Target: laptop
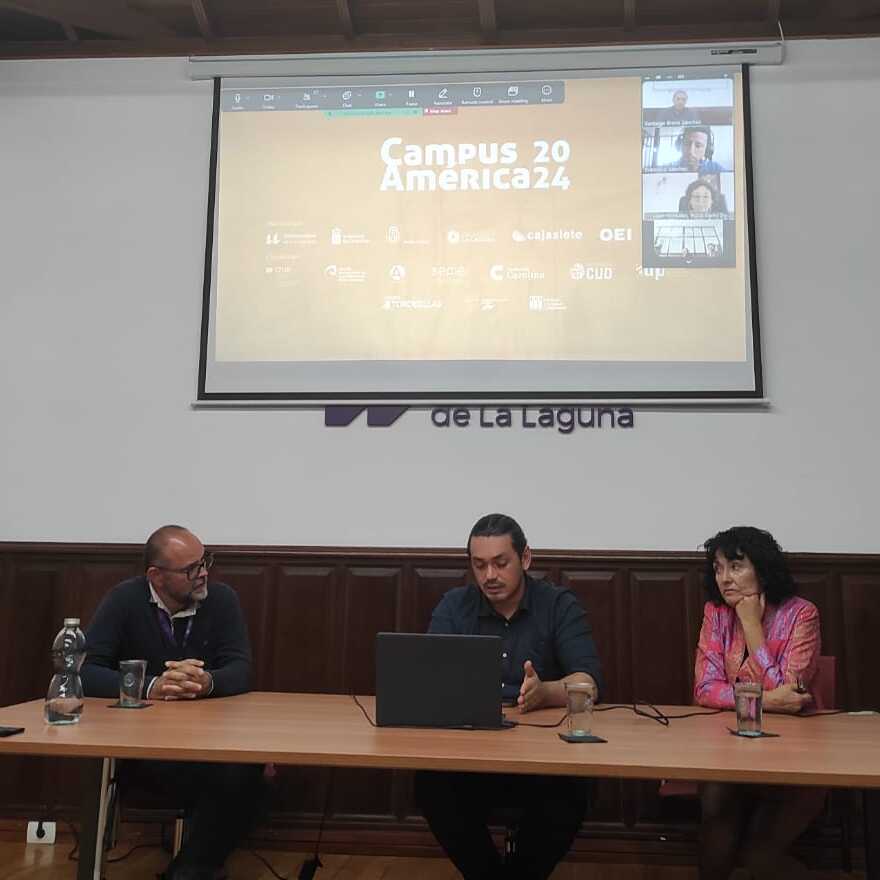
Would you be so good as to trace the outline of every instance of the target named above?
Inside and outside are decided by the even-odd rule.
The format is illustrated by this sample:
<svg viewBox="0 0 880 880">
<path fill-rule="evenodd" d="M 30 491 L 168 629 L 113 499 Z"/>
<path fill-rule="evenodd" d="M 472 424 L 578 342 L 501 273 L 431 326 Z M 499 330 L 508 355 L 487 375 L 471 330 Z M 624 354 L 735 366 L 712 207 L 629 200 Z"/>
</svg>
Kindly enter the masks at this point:
<svg viewBox="0 0 880 880">
<path fill-rule="evenodd" d="M 501 708 L 501 640 L 498 636 L 386 633 L 376 635 L 376 723 L 380 726 L 401 726 L 496 729 L 504 726 Z"/>
</svg>

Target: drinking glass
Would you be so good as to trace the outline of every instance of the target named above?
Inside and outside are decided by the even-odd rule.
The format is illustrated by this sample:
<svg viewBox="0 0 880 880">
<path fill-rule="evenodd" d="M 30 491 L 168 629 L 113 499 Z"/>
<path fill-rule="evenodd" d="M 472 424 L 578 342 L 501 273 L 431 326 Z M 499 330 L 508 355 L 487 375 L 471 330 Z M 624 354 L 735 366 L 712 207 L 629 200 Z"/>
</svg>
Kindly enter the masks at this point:
<svg viewBox="0 0 880 880">
<path fill-rule="evenodd" d="M 567 731 L 569 736 L 576 737 L 588 737 L 591 733 L 594 697 L 594 689 L 592 684 L 585 682 L 566 682 L 565 686 L 567 702 Z"/>
<path fill-rule="evenodd" d="M 760 683 L 750 682 L 736 682 L 734 687 L 735 693 L 735 704 L 737 720 L 737 731 L 739 735 L 757 737 L 762 735 L 762 687 Z"/>
<path fill-rule="evenodd" d="M 146 672 L 147 660 L 124 660 L 119 662 L 119 706 L 127 708 L 138 707 L 142 704 L 141 697 L 143 692 Z"/>
</svg>

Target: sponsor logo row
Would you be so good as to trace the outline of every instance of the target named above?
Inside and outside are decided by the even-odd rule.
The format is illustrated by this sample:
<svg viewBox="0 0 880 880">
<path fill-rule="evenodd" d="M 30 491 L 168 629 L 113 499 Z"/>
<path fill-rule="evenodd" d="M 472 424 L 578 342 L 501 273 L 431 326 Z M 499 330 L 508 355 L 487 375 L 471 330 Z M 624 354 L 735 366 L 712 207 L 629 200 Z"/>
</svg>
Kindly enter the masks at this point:
<svg viewBox="0 0 880 880">
<path fill-rule="evenodd" d="M 582 229 L 561 228 L 513 229 L 509 235 L 509 240 L 518 243 L 574 242 L 584 241 L 587 237 Z M 483 230 L 464 230 L 450 227 L 445 234 L 445 241 L 450 245 L 469 244 L 494 244 L 506 238 L 493 229 Z M 321 237 L 315 232 L 269 230 L 264 239 L 266 247 L 287 246 L 312 246 L 317 244 Z M 329 243 L 334 246 L 371 244 L 372 240 L 367 233 L 360 231 L 347 231 L 337 226 L 329 231 Z M 633 240 L 632 228 L 627 227 L 606 227 L 596 231 L 595 238 L 607 243 Z M 430 245 L 430 240 L 406 237 L 398 225 L 388 225 L 384 239 L 387 244 Z"/>
<path fill-rule="evenodd" d="M 483 277 L 493 282 L 532 282 L 545 280 L 546 272 L 525 266 L 514 266 L 502 264 L 492 264 Z M 614 278 L 616 272 L 612 266 L 597 266 L 576 262 L 569 267 L 568 274 L 572 281 L 591 281 L 610 280 Z M 324 269 L 324 276 L 340 283 L 365 283 L 368 279 L 367 272 L 350 266 L 337 264 L 328 264 Z M 431 267 L 430 279 L 442 283 L 460 283 L 468 279 L 471 274 L 465 265 L 438 265 Z M 394 264 L 388 268 L 387 276 L 394 283 L 404 282 L 409 274 L 406 266 L 402 264 Z"/>
</svg>

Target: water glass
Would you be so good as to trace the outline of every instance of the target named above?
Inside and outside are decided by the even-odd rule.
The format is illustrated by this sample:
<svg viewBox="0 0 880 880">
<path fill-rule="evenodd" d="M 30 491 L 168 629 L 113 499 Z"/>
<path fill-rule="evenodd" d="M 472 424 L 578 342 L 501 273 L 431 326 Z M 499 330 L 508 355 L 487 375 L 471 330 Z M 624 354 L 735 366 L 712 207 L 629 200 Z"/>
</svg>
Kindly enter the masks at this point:
<svg viewBox="0 0 880 880">
<path fill-rule="evenodd" d="M 124 660 L 119 662 L 119 706 L 128 708 L 139 707 L 142 703 L 141 698 L 144 688 L 147 660 Z"/>
<path fill-rule="evenodd" d="M 734 686 L 735 694 L 735 704 L 737 720 L 737 731 L 739 735 L 757 737 L 762 735 L 762 697 L 763 691 L 760 683 L 750 682 L 736 682 Z"/>
<path fill-rule="evenodd" d="M 565 686 L 567 702 L 567 732 L 570 737 L 588 737 L 591 733 L 594 698 L 594 688 L 592 684 L 585 682 L 566 682 Z"/>
</svg>

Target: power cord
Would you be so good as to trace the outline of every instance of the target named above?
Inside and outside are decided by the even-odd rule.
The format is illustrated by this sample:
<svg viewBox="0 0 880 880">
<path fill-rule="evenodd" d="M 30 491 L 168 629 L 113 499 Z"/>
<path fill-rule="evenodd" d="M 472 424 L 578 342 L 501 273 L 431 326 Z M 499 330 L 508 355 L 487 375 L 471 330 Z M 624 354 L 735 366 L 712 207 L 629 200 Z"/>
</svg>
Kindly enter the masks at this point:
<svg viewBox="0 0 880 880">
<path fill-rule="evenodd" d="M 113 864 L 123 861 L 128 858 L 137 850 L 145 848 L 163 848 L 162 842 L 158 843 L 142 843 L 136 844 L 123 854 L 112 858 L 106 858 L 104 864 Z M 74 845 L 66 858 L 70 861 L 79 861 L 78 851 L 80 843 L 79 836 L 74 825 L 69 821 L 65 819 L 65 824 L 67 825 L 74 840 Z"/>
<path fill-rule="evenodd" d="M 351 693 L 350 695 L 355 704 L 356 704 L 363 714 L 364 716 L 371 726 L 376 727 L 378 726 L 370 716 L 366 709 L 355 694 Z"/>
<path fill-rule="evenodd" d="M 557 728 L 563 724 L 569 716 L 567 711 L 555 722 L 550 723 L 528 722 L 510 719 L 506 719 L 512 726 L 520 726 L 551 729 Z"/>
<path fill-rule="evenodd" d="M 74 825 L 69 821 L 65 821 L 74 839 L 74 846 L 68 854 L 68 860 L 73 861 L 77 861 L 78 859 L 77 855 L 79 847 L 79 837 Z"/>
<path fill-rule="evenodd" d="M 720 714 L 724 709 L 714 709 L 684 713 L 673 715 L 667 715 L 655 706 L 647 701 L 636 700 L 629 704 L 612 704 L 593 708 L 595 712 L 601 712 L 622 709 L 628 710 L 641 717 L 648 718 L 664 726 L 669 726 L 670 721 L 706 715 L 707 716 Z"/>
<path fill-rule="evenodd" d="M 111 864 L 123 861 L 129 857 L 134 852 L 139 849 L 146 848 L 160 848 L 160 845 L 155 843 L 140 843 L 142 844 L 137 844 L 131 847 L 127 852 L 120 856 L 105 859 L 105 864 Z"/>
<path fill-rule="evenodd" d="M 323 867 L 319 855 L 325 824 L 330 810 L 336 774 L 336 768 L 330 768 L 330 775 L 325 795 L 325 802 L 313 857 L 305 861 L 300 868 L 298 875 L 298 880 L 312 880 L 318 869 Z M 376 726 L 370 719 L 362 705 L 358 703 L 367 718 Z M 357 704 L 356 697 L 352 694 Z"/>
<path fill-rule="evenodd" d="M 248 851 L 258 860 L 259 860 L 272 875 L 272 876 L 278 880 L 288 880 L 288 878 L 278 873 L 267 859 L 255 850 L 252 849 Z"/>
</svg>

